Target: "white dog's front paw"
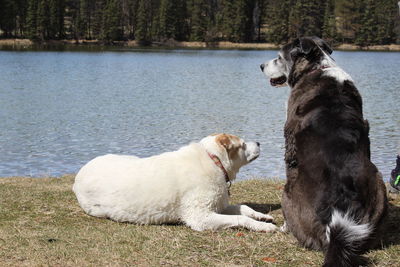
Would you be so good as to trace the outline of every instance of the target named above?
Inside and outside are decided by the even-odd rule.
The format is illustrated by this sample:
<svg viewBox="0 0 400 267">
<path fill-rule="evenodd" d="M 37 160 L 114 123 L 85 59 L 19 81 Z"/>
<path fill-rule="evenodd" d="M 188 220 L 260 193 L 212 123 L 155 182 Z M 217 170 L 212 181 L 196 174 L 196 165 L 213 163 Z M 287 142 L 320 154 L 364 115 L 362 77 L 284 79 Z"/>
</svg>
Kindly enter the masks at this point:
<svg viewBox="0 0 400 267">
<path fill-rule="evenodd" d="M 254 219 L 259 220 L 257 221 L 269 222 L 273 222 L 274 218 L 272 216 L 258 212 L 254 215 Z"/>
<path fill-rule="evenodd" d="M 274 232 L 278 230 L 278 227 L 275 225 L 271 223 L 269 223 L 259 222 L 259 225 L 257 227 L 257 231 L 266 232 Z"/>
<path fill-rule="evenodd" d="M 273 217 L 269 215 L 263 214 L 263 217 L 261 219 L 262 221 L 269 222 L 273 222 L 274 220 L 274 218 Z"/>
</svg>

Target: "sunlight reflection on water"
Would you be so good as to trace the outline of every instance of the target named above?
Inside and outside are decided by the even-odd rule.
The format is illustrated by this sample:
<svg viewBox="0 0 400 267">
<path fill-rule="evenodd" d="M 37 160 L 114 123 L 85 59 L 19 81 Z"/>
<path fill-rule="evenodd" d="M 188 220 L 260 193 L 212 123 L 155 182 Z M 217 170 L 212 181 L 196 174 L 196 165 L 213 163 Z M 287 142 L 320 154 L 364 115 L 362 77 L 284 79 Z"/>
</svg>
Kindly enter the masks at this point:
<svg viewBox="0 0 400 267">
<path fill-rule="evenodd" d="M 276 55 L 276 51 L 169 50 L 165 51 L 148 51 L 86 53 L 88 52 L 0 52 L 0 119 L 1 123 L 0 140 L 0 176 L 54 176 L 77 172 L 82 165 L 96 156 L 108 153 L 132 154 L 143 157 L 177 149 L 182 146 L 212 133 L 221 132 L 236 134 L 246 139 L 260 142 L 262 150 L 260 158 L 244 168 L 238 175 L 239 179 L 258 177 L 285 177 L 283 158 L 284 141 L 282 132 L 285 119 L 285 103 L 289 92 L 289 88 L 272 88 L 259 69 L 260 64 Z M 369 119 L 372 156 L 374 162 L 387 178 L 395 162 L 396 151 L 400 146 L 399 130 L 400 122 L 400 78 L 399 71 L 400 53 L 358 52 L 334 52 L 335 59 L 354 79 L 363 97 L 365 118 Z"/>
</svg>

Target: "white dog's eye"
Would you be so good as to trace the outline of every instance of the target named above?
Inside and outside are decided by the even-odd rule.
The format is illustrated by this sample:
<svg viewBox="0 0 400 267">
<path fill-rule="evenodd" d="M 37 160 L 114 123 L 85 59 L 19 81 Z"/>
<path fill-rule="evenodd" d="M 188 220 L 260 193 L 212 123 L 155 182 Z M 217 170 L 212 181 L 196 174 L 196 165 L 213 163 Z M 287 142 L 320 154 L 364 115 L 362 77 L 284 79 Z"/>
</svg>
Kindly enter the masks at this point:
<svg viewBox="0 0 400 267">
<path fill-rule="evenodd" d="M 282 59 L 280 55 L 278 56 L 278 60 L 281 60 Z"/>
</svg>

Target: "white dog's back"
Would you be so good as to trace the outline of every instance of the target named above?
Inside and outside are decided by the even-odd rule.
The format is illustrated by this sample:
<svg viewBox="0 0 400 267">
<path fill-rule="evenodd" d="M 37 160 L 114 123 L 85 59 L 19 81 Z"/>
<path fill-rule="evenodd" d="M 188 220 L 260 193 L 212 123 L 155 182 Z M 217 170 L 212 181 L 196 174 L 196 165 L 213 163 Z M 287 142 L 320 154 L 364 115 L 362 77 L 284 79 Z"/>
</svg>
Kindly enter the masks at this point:
<svg viewBox="0 0 400 267">
<path fill-rule="evenodd" d="M 76 177 L 73 189 L 81 206 L 88 214 L 98 217 L 107 217 L 117 221 L 125 221 L 143 224 L 174 222 L 180 221 L 180 205 L 181 197 L 194 186 L 198 187 L 203 185 L 212 186 L 211 182 L 201 183 L 213 174 L 213 168 L 206 169 L 207 164 L 201 164 L 201 158 L 207 156 L 197 144 L 192 144 L 179 150 L 147 158 L 140 158 L 132 156 L 112 155 L 113 154 L 98 157 L 86 164 L 79 172 Z"/>
</svg>

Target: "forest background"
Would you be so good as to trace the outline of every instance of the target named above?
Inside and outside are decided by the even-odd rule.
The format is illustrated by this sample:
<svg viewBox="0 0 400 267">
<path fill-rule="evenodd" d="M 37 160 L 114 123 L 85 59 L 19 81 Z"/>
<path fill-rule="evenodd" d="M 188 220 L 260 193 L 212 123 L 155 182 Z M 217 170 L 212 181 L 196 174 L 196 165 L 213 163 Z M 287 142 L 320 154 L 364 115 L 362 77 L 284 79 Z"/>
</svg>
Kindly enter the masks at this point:
<svg viewBox="0 0 400 267">
<path fill-rule="evenodd" d="M 324 1 L 310 0 L 142 0 L 0 0 L 0 37 L 4 39 L 17 38 L 29 39 L 39 43 L 49 40 L 95 40 L 104 43 L 133 40 L 143 45 L 154 43 L 165 43 L 169 41 L 215 42 L 226 41 L 237 43 L 267 43 L 282 44 L 298 36 L 313 35 L 319 36 L 334 44 L 348 43 L 361 46 L 395 44 L 400 44 L 400 18 L 399 13 L 400 3 L 396 0 L 330 0 Z"/>
</svg>

